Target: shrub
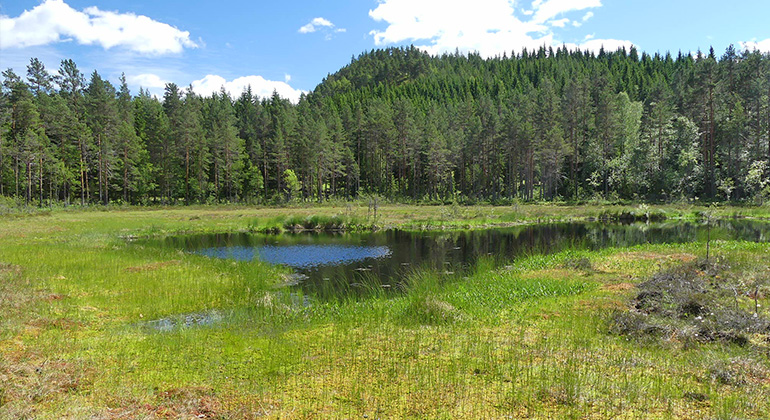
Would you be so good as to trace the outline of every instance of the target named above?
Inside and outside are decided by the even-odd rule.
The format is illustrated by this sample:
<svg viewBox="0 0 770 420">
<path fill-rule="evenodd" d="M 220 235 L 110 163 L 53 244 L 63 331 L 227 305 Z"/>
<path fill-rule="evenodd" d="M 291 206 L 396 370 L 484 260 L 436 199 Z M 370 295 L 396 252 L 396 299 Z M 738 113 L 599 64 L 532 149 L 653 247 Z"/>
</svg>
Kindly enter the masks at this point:
<svg viewBox="0 0 770 420">
<path fill-rule="evenodd" d="M 614 313 L 610 327 L 610 331 L 616 334 L 640 337 L 644 336 L 671 337 L 686 341 L 705 342 L 716 341 L 744 346 L 749 344 L 749 334 L 767 335 L 770 339 L 770 320 L 756 312 L 740 306 L 736 297 L 744 291 L 740 289 L 742 285 L 724 264 L 706 262 L 702 260 L 686 263 L 659 271 L 638 286 L 639 292 L 630 303 L 628 310 Z"/>
</svg>

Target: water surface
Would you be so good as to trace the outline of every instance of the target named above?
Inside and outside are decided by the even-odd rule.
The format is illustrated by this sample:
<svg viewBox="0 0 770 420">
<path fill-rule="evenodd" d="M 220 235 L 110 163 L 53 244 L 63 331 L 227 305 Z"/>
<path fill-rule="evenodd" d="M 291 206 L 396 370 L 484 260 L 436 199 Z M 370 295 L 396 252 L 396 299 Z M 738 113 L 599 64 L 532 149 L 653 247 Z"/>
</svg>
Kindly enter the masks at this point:
<svg viewBox="0 0 770 420">
<path fill-rule="evenodd" d="M 306 233 L 271 235 L 241 233 L 194 235 L 165 238 L 163 245 L 210 257 L 246 261 L 259 260 L 292 268 L 295 272 L 294 283 L 307 291 L 341 287 L 345 289 L 374 280 L 385 287 L 397 285 L 414 267 L 432 267 L 449 274 L 469 267 L 481 256 L 491 256 L 504 261 L 532 253 L 551 253 L 569 249 L 585 249 L 594 250 L 609 247 L 625 247 L 648 243 L 680 243 L 706 240 L 707 227 L 702 223 L 668 222 L 657 224 L 558 223 L 483 230 L 443 232 L 412 232 L 396 230 L 366 233 Z M 741 220 L 716 221 L 710 230 L 711 240 L 743 240 L 761 242 L 770 242 L 770 223 Z"/>
</svg>

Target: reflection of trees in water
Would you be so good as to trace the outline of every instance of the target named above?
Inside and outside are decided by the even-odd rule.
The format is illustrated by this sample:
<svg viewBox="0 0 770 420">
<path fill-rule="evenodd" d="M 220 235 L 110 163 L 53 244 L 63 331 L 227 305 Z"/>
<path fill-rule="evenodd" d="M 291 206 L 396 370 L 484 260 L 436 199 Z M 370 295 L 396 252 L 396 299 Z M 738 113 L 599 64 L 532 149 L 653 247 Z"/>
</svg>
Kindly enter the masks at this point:
<svg viewBox="0 0 770 420">
<path fill-rule="evenodd" d="M 395 285 L 412 271 L 430 267 L 441 271 L 457 271 L 474 264 L 478 258 L 490 255 L 502 262 L 525 255 L 559 252 L 568 249 L 599 249 L 609 247 L 626 247 L 647 243 L 679 243 L 705 240 L 705 224 L 687 222 L 671 223 L 640 224 L 565 223 L 523 226 L 501 229 L 447 232 L 409 232 L 396 230 L 365 233 L 310 233 L 267 235 L 242 233 L 195 235 L 171 237 L 159 242 L 161 246 L 179 248 L 191 251 L 221 247 L 244 247 L 312 245 L 317 246 L 329 245 L 374 247 L 386 246 L 392 251 L 388 257 L 372 258 L 337 266 L 323 266 L 301 271 L 309 277 L 301 286 L 310 289 L 320 287 L 326 290 L 345 289 L 352 293 L 360 293 L 361 287 L 370 291 L 372 283 Z M 712 239 L 746 240 L 764 242 L 770 241 L 770 223 L 741 220 L 721 220 L 712 225 Z"/>
</svg>

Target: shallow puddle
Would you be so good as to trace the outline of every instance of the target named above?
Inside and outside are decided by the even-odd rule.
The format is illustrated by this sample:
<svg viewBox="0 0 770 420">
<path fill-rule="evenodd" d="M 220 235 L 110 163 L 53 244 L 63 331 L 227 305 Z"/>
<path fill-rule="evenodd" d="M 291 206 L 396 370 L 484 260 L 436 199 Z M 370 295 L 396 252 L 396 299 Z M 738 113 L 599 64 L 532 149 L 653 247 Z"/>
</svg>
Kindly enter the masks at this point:
<svg viewBox="0 0 770 420">
<path fill-rule="evenodd" d="M 162 332 L 167 332 L 185 328 L 208 326 L 212 326 L 222 322 L 224 318 L 222 314 L 216 311 L 204 313 L 195 313 L 176 315 L 146 322 L 143 326 Z"/>
</svg>

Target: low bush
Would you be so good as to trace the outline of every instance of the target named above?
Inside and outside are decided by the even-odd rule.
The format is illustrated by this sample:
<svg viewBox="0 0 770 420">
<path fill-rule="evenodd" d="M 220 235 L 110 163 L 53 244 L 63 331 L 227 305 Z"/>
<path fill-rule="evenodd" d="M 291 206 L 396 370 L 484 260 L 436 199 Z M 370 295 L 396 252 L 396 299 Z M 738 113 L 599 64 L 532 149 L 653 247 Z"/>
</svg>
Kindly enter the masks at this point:
<svg viewBox="0 0 770 420">
<path fill-rule="evenodd" d="M 630 303 L 630 309 L 614 314 L 610 330 L 620 335 L 665 337 L 701 342 L 721 342 L 745 345 L 750 344 L 750 336 L 758 334 L 770 338 L 770 319 L 757 311 L 744 297 L 749 295 L 750 291 L 727 266 L 718 262 L 700 260 L 683 264 L 659 271 L 638 286 L 639 292 Z"/>
</svg>

